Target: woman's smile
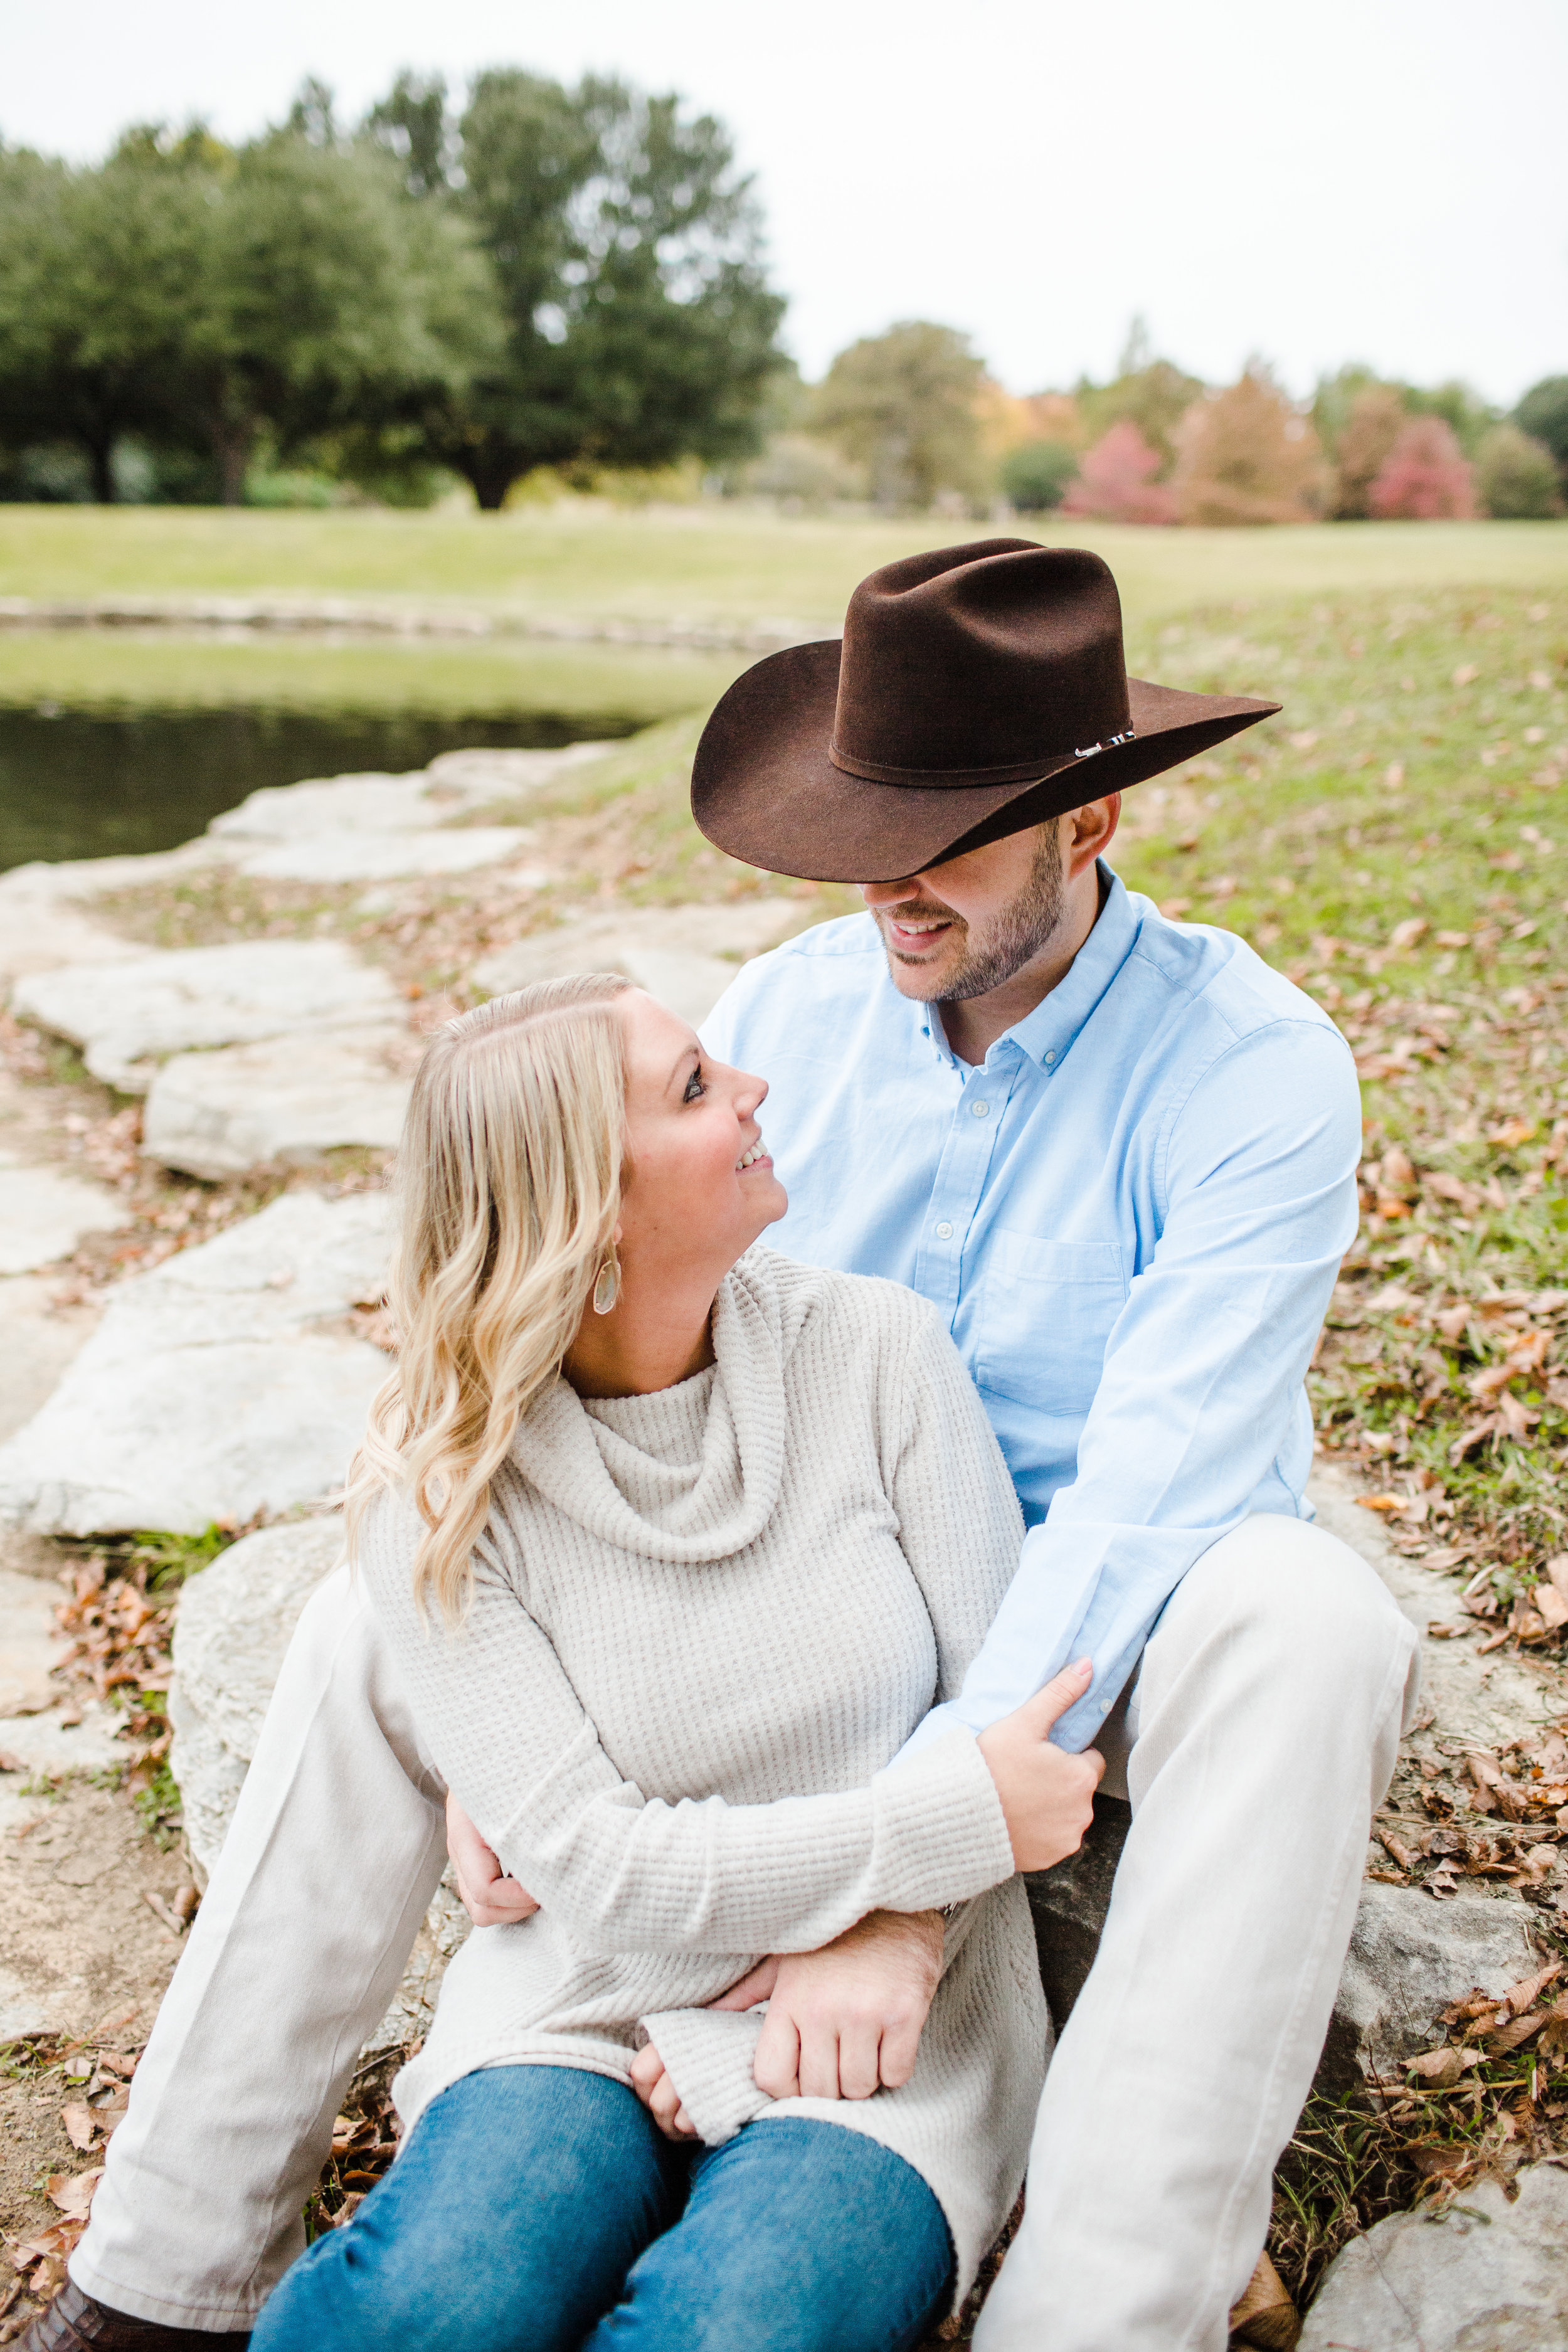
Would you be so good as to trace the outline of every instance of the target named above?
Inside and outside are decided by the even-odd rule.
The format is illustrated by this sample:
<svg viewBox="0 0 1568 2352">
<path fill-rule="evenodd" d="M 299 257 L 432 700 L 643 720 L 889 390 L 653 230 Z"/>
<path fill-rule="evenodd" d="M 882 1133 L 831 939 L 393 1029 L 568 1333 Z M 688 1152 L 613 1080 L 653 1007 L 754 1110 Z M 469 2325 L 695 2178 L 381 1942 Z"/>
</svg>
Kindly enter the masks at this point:
<svg viewBox="0 0 1568 2352">
<path fill-rule="evenodd" d="M 771 1170 L 773 1163 L 771 1156 L 767 1151 L 763 1139 L 760 1135 L 756 1141 L 747 1149 L 736 1164 L 738 1172 L 744 1172 L 756 1166 L 763 1166 Z"/>
</svg>

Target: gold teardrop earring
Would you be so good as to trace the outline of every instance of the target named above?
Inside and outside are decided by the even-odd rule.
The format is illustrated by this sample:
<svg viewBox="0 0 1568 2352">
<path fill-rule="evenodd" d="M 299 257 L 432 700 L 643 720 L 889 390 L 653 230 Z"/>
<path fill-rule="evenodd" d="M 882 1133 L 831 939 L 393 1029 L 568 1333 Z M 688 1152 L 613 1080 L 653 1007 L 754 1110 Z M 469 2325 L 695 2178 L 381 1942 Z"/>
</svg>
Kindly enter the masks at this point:
<svg viewBox="0 0 1568 2352">
<path fill-rule="evenodd" d="M 592 1296 L 593 1311 L 602 1316 L 612 1311 L 618 1300 L 621 1287 L 621 1266 L 614 1242 L 597 1274 Z"/>
</svg>

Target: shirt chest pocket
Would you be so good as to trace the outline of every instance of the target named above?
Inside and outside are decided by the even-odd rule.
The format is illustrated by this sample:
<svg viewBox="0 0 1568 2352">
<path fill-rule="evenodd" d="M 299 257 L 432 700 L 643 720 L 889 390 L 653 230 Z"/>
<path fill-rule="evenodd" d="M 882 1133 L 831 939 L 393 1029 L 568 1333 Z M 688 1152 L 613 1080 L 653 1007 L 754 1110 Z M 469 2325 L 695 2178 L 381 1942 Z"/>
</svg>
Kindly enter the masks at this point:
<svg viewBox="0 0 1568 2352">
<path fill-rule="evenodd" d="M 979 1386 L 1052 1415 L 1082 1419 L 1100 1382 L 1107 1341 L 1128 1295 L 1121 1251 L 1116 1244 L 1047 1240 L 1002 1228 L 992 1234 L 981 1291 L 979 1344 L 973 1360 Z"/>
</svg>

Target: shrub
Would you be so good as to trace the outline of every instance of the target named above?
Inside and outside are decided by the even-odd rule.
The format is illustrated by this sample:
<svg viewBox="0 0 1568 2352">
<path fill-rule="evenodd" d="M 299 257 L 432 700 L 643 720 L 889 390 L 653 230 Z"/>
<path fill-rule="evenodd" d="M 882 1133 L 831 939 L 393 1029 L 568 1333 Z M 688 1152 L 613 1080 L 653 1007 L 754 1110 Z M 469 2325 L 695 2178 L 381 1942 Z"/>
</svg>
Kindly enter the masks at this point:
<svg viewBox="0 0 1568 2352">
<path fill-rule="evenodd" d="M 1113 425 L 1080 460 L 1079 478 L 1073 482 L 1061 501 L 1063 513 L 1110 520 L 1149 525 L 1171 524 L 1177 519 L 1171 493 L 1154 480 L 1163 461 L 1130 419 Z"/>
<path fill-rule="evenodd" d="M 1564 487 L 1568 488 L 1568 374 L 1542 380 L 1524 394 L 1514 410 L 1512 421 L 1526 434 L 1546 446 L 1554 459 Z"/>
<path fill-rule="evenodd" d="M 1336 491 L 1331 511 L 1337 519 L 1360 520 L 1369 515 L 1369 493 L 1394 446 L 1406 417 L 1404 397 L 1396 386 L 1372 383 L 1353 397 L 1339 443 L 1336 471 Z"/>
<path fill-rule="evenodd" d="M 1014 450 L 1005 460 L 1000 470 L 1000 484 L 1004 494 L 1016 509 L 1026 512 L 1048 510 L 1060 505 L 1068 486 L 1079 469 L 1077 453 L 1061 442 L 1044 440 L 1027 443 Z"/>
<path fill-rule="evenodd" d="M 1236 384 L 1193 405 L 1178 430 L 1178 460 L 1172 485 L 1180 520 L 1207 527 L 1310 521 L 1321 508 L 1325 474 L 1316 434 L 1286 394 L 1260 367 L 1249 367 Z"/>
<path fill-rule="evenodd" d="M 1402 427 L 1368 494 L 1369 510 L 1379 519 L 1427 520 L 1465 520 L 1475 516 L 1474 469 L 1463 456 L 1452 426 L 1440 417 L 1413 415 Z"/>
<path fill-rule="evenodd" d="M 1564 505 L 1559 491 L 1557 467 L 1551 450 L 1514 425 L 1506 422 L 1493 428 L 1480 446 L 1477 462 L 1477 487 L 1484 511 L 1497 520 L 1543 520 L 1563 514 Z"/>
</svg>

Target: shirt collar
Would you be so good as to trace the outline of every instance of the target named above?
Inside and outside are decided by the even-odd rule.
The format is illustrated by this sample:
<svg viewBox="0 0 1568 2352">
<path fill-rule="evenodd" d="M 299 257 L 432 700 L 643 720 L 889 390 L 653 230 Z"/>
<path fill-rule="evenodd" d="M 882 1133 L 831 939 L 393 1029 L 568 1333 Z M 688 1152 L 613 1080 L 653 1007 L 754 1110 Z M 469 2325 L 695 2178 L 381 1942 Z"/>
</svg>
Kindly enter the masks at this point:
<svg viewBox="0 0 1568 2352">
<path fill-rule="evenodd" d="M 986 1061 L 1011 1047 L 1047 1070 L 1058 1067 L 1119 973 L 1138 937 L 1140 921 L 1123 883 L 1103 861 L 1098 861 L 1098 872 L 1105 894 L 1096 923 L 1061 982 L 1028 1014 L 994 1042 Z M 933 1005 L 911 1006 L 939 1057 L 957 1066 Z"/>
</svg>

